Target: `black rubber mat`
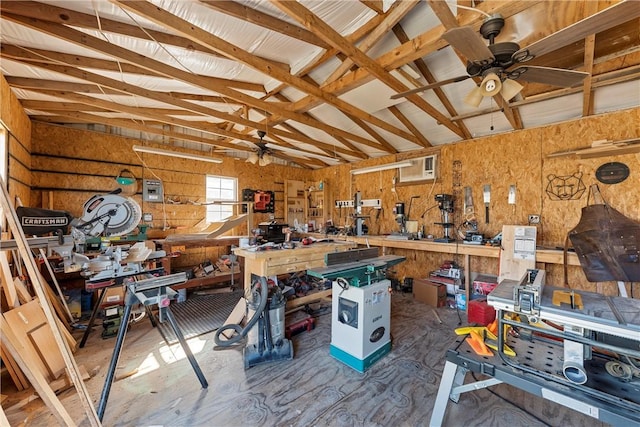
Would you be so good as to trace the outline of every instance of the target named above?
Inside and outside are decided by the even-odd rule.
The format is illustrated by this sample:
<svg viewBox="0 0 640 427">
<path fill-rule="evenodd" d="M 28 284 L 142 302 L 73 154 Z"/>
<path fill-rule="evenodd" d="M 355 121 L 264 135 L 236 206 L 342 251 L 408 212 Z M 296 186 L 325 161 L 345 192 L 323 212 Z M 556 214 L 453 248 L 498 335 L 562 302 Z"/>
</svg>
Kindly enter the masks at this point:
<svg viewBox="0 0 640 427">
<path fill-rule="evenodd" d="M 190 296 L 186 301 L 178 303 L 171 303 L 170 308 L 180 329 L 186 339 L 201 335 L 215 330 L 222 326 L 242 296 L 242 292 L 237 291 L 235 292 Z M 159 330 L 167 343 L 172 344 L 178 341 L 167 319 L 163 323 L 158 324 Z"/>
</svg>

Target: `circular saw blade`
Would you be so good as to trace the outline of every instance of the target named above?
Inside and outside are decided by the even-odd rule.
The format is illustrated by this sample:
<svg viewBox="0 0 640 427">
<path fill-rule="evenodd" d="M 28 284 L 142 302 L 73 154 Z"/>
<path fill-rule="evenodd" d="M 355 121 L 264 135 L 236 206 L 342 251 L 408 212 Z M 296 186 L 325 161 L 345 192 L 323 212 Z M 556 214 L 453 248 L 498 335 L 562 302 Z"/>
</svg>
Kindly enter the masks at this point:
<svg viewBox="0 0 640 427">
<path fill-rule="evenodd" d="M 142 214 L 140 206 L 131 198 L 112 194 L 95 196 L 85 203 L 84 208 L 84 213 L 80 220 L 84 223 L 91 223 L 89 228 L 80 226 L 85 233 L 94 236 L 104 235 L 107 236 L 119 236 L 130 232 L 135 229 L 141 220 Z"/>
</svg>

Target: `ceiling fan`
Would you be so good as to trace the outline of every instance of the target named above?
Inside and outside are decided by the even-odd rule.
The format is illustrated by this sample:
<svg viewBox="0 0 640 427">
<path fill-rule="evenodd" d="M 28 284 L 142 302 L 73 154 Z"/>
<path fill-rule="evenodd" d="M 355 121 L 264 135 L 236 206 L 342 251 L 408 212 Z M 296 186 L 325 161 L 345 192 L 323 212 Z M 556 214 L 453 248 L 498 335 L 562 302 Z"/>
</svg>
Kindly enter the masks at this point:
<svg viewBox="0 0 640 427">
<path fill-rule="evenodd" d="M 267 145 L 263 140 L 264 136 L 266 136 L 266 132 L 261 130 L 257 131 L 260 140 L 257 144 L 256 142 L 257 150 L 252 152 L 249 156 L 246 161 L 255 164 L 257 163 L 260 166 L 265 166 L 271 164 L 273 160 L 272 154 Z"/>
<path fill-rule="evenodd" d="M 582 39 L 589 35 L 598 33 L 640 16 L 640 8 L 635 1 L 628 0 L 616 4 L 593 15 L 554 33 L 523 48 L 513 42 L 494 42 L 504 25 L 504 19 L 498 14 L 488 16 L 481 26 L 479 31 L 483 38 L 489 41 L 488 46 L 471 27 L 466 26 L 449 29 L 442 36 L 450 45 L 467 58 L 467 75 L 457 76 L 390 96 L 394 99 L 475 77 L 482 77 L 482 82 L 465 97 L 464 103 L 477 107 L 484 97 L 491 97 L 499 93 L 507 102 L 519 93 L 524 88 L 516 80 L 566 87 L 574 86 L 588 76 L 586 72 L 539 66 L 517 65 Z"/>
</svg>

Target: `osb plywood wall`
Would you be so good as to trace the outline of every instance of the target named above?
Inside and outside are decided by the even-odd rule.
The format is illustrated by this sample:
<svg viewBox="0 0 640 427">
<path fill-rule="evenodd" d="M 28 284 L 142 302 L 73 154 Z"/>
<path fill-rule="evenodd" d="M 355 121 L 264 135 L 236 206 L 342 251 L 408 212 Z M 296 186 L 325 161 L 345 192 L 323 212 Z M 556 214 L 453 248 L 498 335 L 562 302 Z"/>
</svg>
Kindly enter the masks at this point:
<svg viewBox="0 0 640 427">
<path fill-rule="evenodd" d="M 598 184 L 606 202 L 631 218 L 640 220 L 639 156 L 634 154 L 592 159 L 578 159 L 574 157 L 546 158 L 550 153 L 585 147 L 598 140 L 620 140 L 640 136 L 640 109 L 632 109 L 539 128 L 486 137 L 441 147 L 313 171 L 275 166 L 261 167 L 228 158 L 221 165 L 145 155 L 146 168 L 130 147 L 140 141 L 110 135 L 70 129 L 41 123 L 33 123 L 33 206 L 51 199 L 54 208 L 67 210 L 78 216 L 81 212 L 83 203 L 94 194 L 110 191 L 117 187 L 114 178 L 124 168 L 131 169 L 138 179 L 159 177 L 164 183 L 166 196 L 185 203 L 179 205 L 166 204 L 166 224 L 171 228 L 164 230 L 162 204 L 141 203 L 141 186 L 133 196 L 154 218 L 152 235 L 162 236 L 169 233 L 198 231 L 193 228 L 204 216 L 204 207 L 186 203 L 204 200 L 204 175 L 238 176 L 240 189 L 246 188 L 276 191 L 276 219 L 284 218 L 283 203 L 285 178 L 313 183 L 323 181 L 330 190 L 329 200 L 351 200 L 359 190 L 363 199 L 382 199 L 383 210 L 364 209 L 370 234 L 387 234 L 398 230 L 393 209 L 396 203 L 403 202 L 411 220 L 417 220 L 427 236 L 442 237 L 441 217 L 433 196 L 441 193 L 459 195 L 451 219 L 459 227 L 463 221 L 461 197 L 465 187 L 471 187 L 479 231 L 489 237 L 495 236 L 505 224 L 527 224 L 529 214 L 539 214 L 542 220 L 538 227 L 538 244 L 547 247 L 562 247 L 569 230 L 578 223 L 582 206 L 586 206 L 589 185 L 596 183 L 594 172 L 603 163 L 617 161 L 627 164 L 632 173 L 624 183 L 613 185 Z M 434 153 L 438 155 L 438 176 L 435 181 L 413 185 L 395 183 L 395 170 L 352 176 L 351 169 L 396 161 Z M 397 267 L 398 277 L 422 277 L 453 256 L 395 249 L 395 253 L 407 256 L 407 261 Z M 579 176 L 585 191 L 573 200 L 553 200 L 546 191 L 549 186 L 557 190 L 564 177 Z M 471 257 L 471 271 L 498 274 L 498 259 Z M 579 288 L 595 290 L 595 284 L 588 283 L 580 268 L 569 267 L 569 283 Z M 337 226 L 351 225 L 353 211 L 332 208 L 331 218 Z M 546 265 L 550 283 L 562 285 L 562 266 Z M 482 191 L 485 184 L 491 186 L 491 198 L 487 223 Z M 510 185 L 516 185 L 516 204 L 507 203 Z M 270 218 L 265 214 L 255 214 L 254 224 Z M 604 292 L 615 293 L 615 284 L 604 284 Z"/>
<path fill-rule="evenodd" d="M 141 141 L 117 136 L 34 122 L 33 127 L 33 177 L 32 200 L 37 207 L 51 200 L 53 208 L 67 211 L 78 217 L 82 214 L 84 203 L 95 194 L 103 194 L 118 188 L 115 178 L 124 169 L 131 170 L 139 182 L 133 192 L 128 186 L 122 186 L 124 194 L 129 195 L 141 206 L 143 213 L 151 213 L 153 217 L 148 233 L 149 237 L 161 238 L 174 233 L 195 233 L 202 230 L 206 207 L 196 204 L 205 202 L 205 175 L 237 176 L 239 190 L 245 189 L 275 191 L 275 214 L 256 213 L 252 216 L 254 225 L 270 220 L 270 214 L 277 219 L 283 218 L 283 179 L 304 179 L 305 171 L 297 168 L 286 168 L 276 165 L 261 167 L 243 161 L 226 158 L 222 164 L 217 164 L 149 154 L 140 153 L 140 158 L 132 149 L 133 145 L 142 145 Z M 142 179 L 159 179 L 163 182 L 165 198 L 179 203 L 151 203 L 142 201 Z M 207 259 L 217 258 L 221 251 L 229 252 L 227 247 L 198 250 L 194 249 L 178 260 L 178 264 L 196 264 Z M 247 235 L 247 226 L 234 230 L 236 235 Z"/>
<path fill-rule="evenodd" d="M 15 204 L 18 197 L 24 205 L 30 204 L 31 166 L 30 152 L 31 144 L 31 123 L 15 96 L 11 91 L 4 77 L 0 75 L 0 119 L 7 129 L 7 142 L 9 150 L 8 177 L 7 181 L 9 193 L 12 199 L 11 202 Z"/>
<path fill-rule="evenodd" d="M 485 236 L 492 237 L 499 233 L 505 224 L 528 224 L 528 214 L 541 215 L 541 223 L 537 225 L 538 245 L 554 248 L 563 247 L 567 233 L 579 222 L 582 207 L 587 205 L 588 187 L 597 183 L 606 202 L 630 218 L 640 221 L 640 155 L 630 154 L 580 160 L 574 156 L 546 158 L 552 153 L 590 146 L 594 140 L 621 140 L 640 136 L 640 109 L 632 109 L 528 130 L 508 133 L 440 147 L 438 154 L 438 177 L 436 181 L 417 185 L 393 185 L 397 170 L 383 171 L 350 177 L 350 169 L 425 155 L 429 151 L 392 156 L 351 165 L 346 165 L 315 172 L 317 179 L 331 180 L 335 199 L 351 199 L 358 190 L 363 199 L 381 198 L 383 209 L 379 214 L 373 209 L 363 209 L 363 214 L 372 216 L 366 221 L 371 234 L 387 234 L 398 230 L 393 209 L 396 202 L 405 202 L 405 213 L 413 197 L 409 219 L 418 221 L 426 235 L 442 237 L 441 216 L 434 199 L 435 194 L 443 193 L 463 196 L 464 187 L 471 187 L 478 228 Z M 408 257 L 408 261 L 398 266 L 401 274 L 420 278 L 450 256 L 393 250 Z M 595 171 L 600 165 L 613 161 L 625 163 L 630 169 L 631 173 L 628 179 L 619 184 L 607 185 L 596 182 Z M 498 274 L 498 261 L 472 257 L 472 271 Z M 587 282 L 580 268 L 569 267 L 569 283 L 580 288 L 595 290 L 595 285 Z M 558 200 L 547 192 L 571 191 L 578 186 L 585 190 L 569 200 Z M 550 283 L 561 285 L 563 272 L 561 266 L 547 266 Z M 455 211 L 450 219 L 463 231 L 462 199 L 454 201 Z M 489 222 L 486 221 L 482 190 L 485 185 L 490 185 Z M 353 220 L 344 212 L 334 209 L 333 220 L 341 225 L 347 225 Z M 510 185 L 516 185 L 516 201 L 514 205 L 507 203 Z M 615 285 L 608 283 L 605 287 L 615 292 Z"/>
</svg>

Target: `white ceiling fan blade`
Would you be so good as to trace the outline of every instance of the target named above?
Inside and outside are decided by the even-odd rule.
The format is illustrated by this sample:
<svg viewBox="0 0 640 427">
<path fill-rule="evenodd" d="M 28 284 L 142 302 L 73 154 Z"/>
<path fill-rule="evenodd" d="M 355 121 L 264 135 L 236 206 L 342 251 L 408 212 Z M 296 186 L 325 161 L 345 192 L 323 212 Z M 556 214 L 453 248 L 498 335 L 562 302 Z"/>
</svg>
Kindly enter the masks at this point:
<svg viewBox="0 0 640 427">
<path fill-rule="evenodd" d="M 583 81 L 589 74 L 585 72 L 547 67 L 535 66 L 521 66 L 509 72 L 509 78 L 523 80 L 528 82 L 532 82 L 564 87 L 571 87 Z"/>
<path fill-rule="evenodd" d="M 458 27 L 448 30 L 443 34 L 442 38 L 447 41 L 450 45 L 463 55 L 467 60 L 474 63 L 483 64 L 491 63 L 495 59 L 493 54 L 479 34 L 470 27 Z"/>
<path fill-rule="evenodd" d="M 448 84 L 462 81 L 471 77 L 467 75 L 462 75 L 464 76 L 459 76 L 452 78 L 447 79 L 440 81 L 427 85 L 396 94 L 392 95 L 390 98 L 395 99 L 408 96 L 409 95 L 440 87 Z"/>
<path fill-rule="evenodd" d="M 516 62 L 522 62 L 558 49 L 580 40 L 591 34 L 596 34 L 631 20 L 640 16 L 640 3 L 634 0 L 628 0 L 616 4 L 537 41 L 521 49 L 512 55 Z"/>
</svg>

